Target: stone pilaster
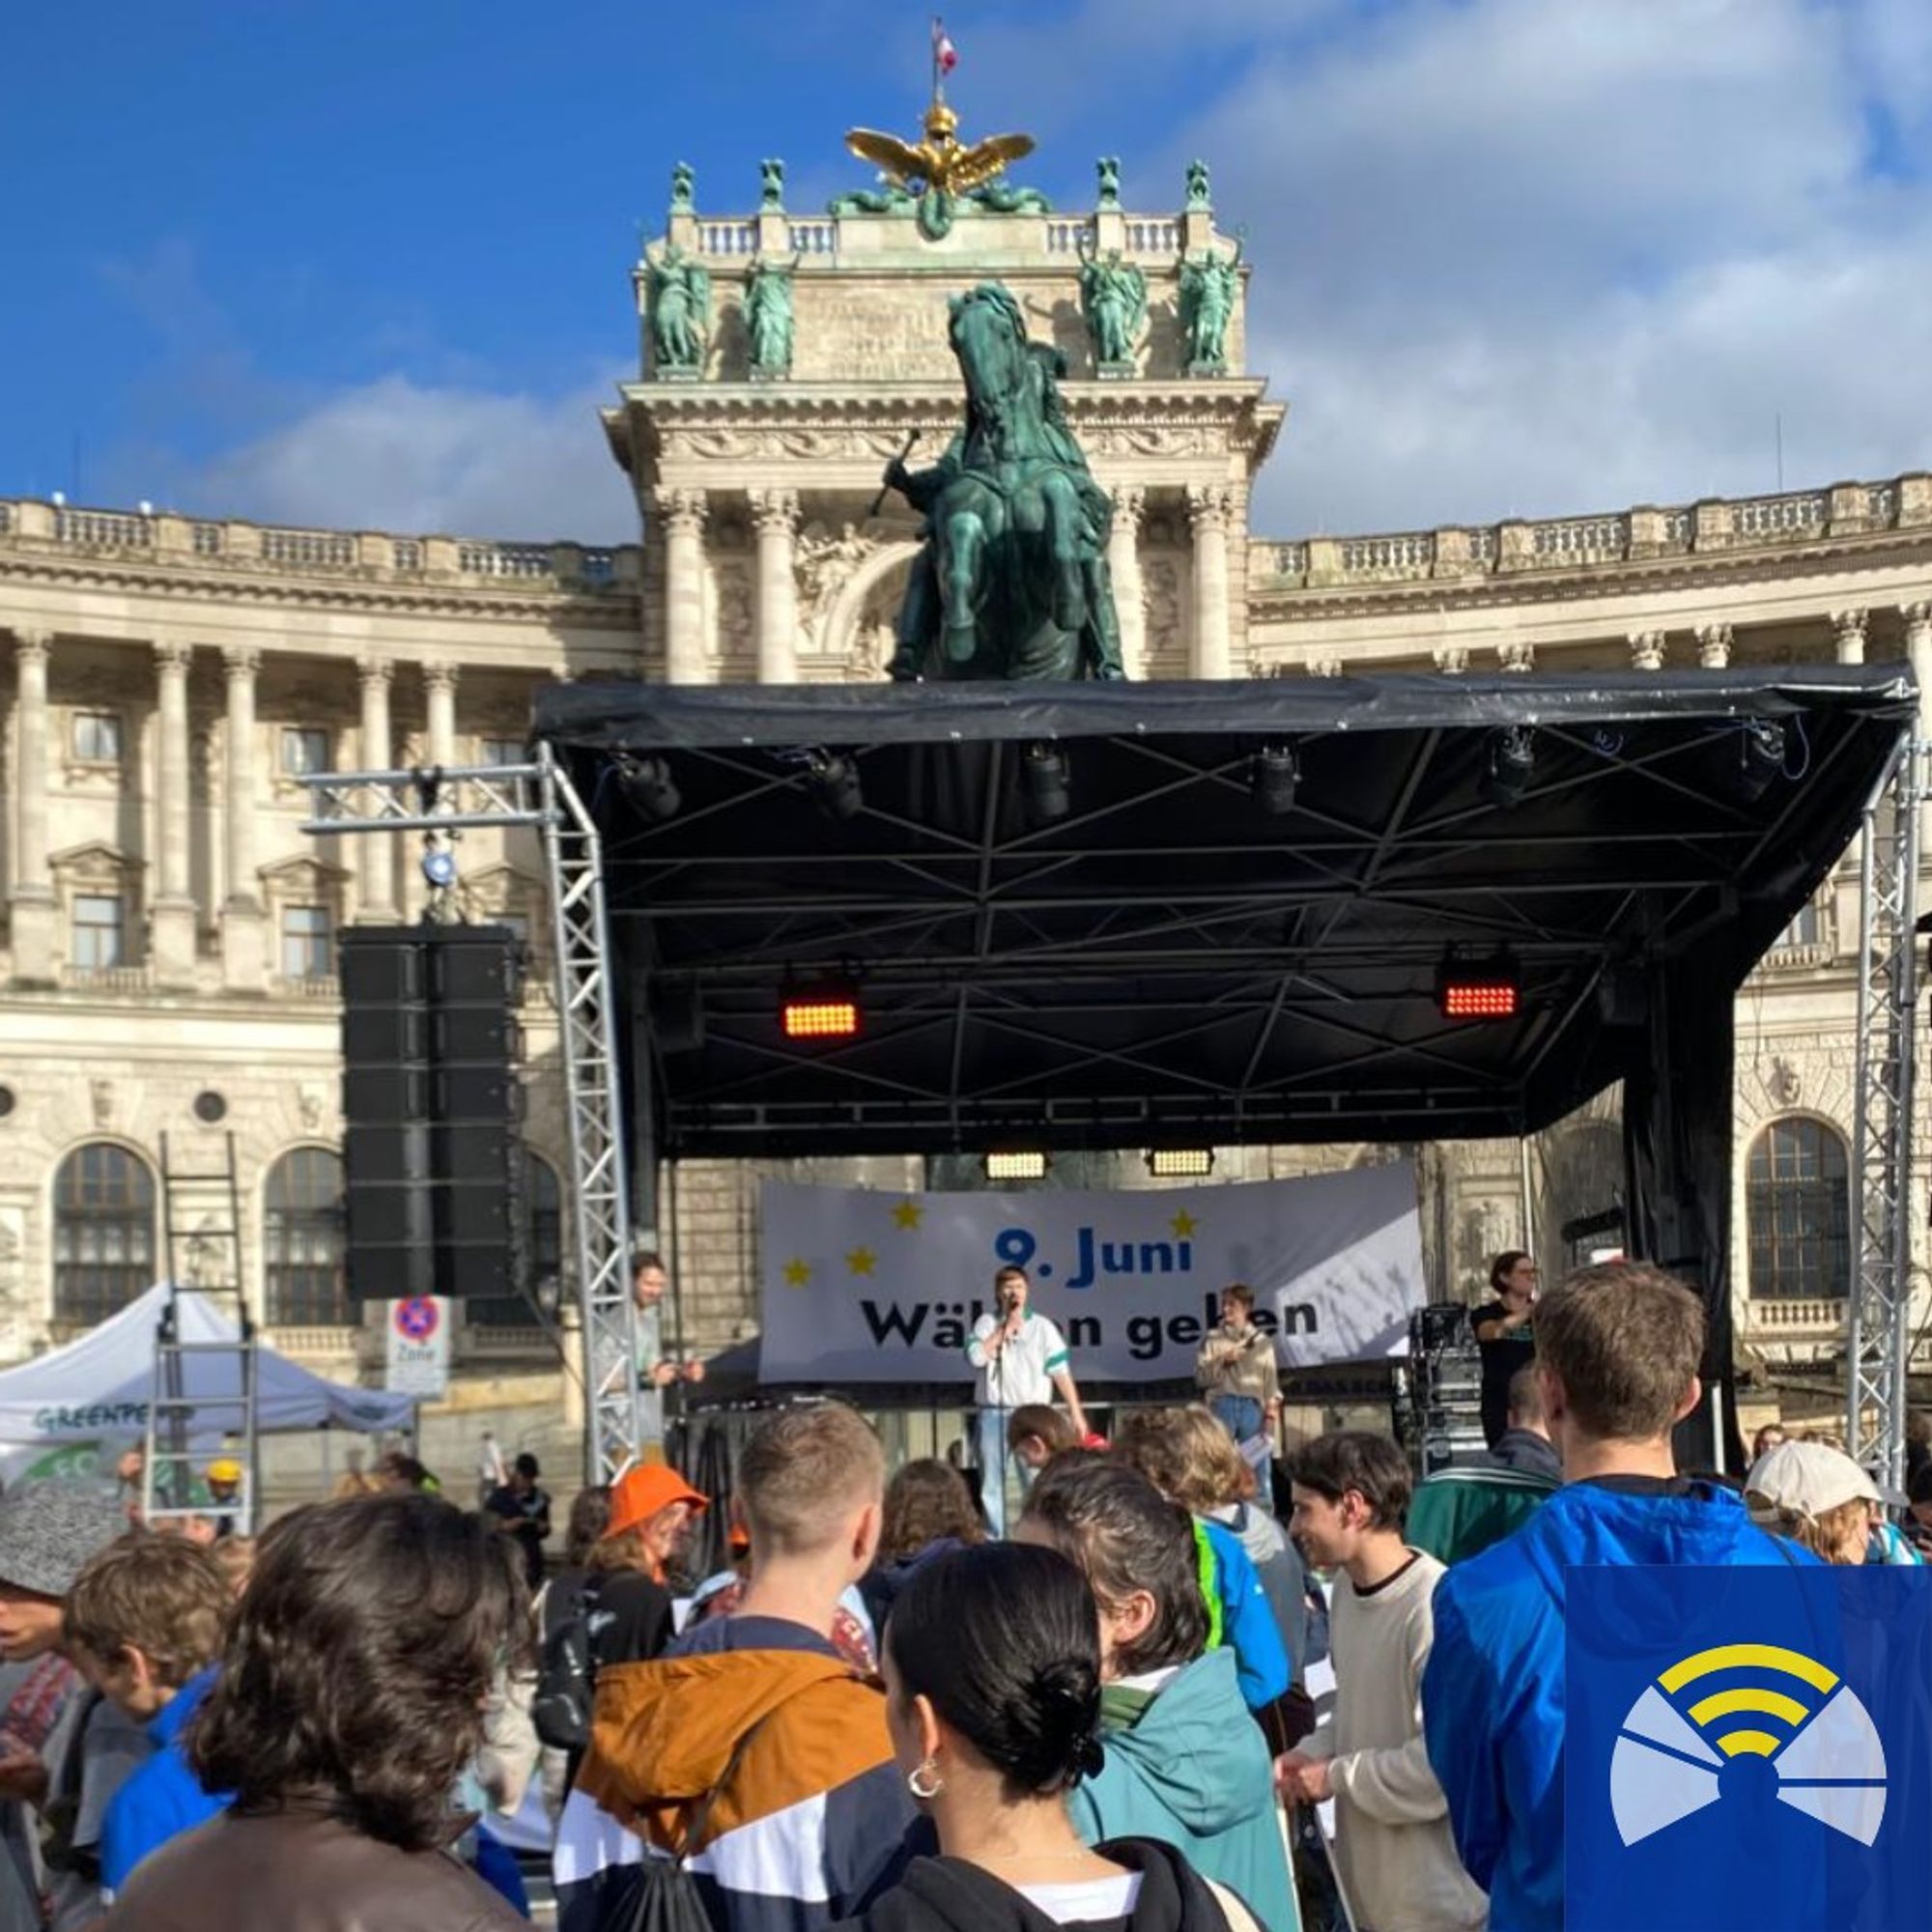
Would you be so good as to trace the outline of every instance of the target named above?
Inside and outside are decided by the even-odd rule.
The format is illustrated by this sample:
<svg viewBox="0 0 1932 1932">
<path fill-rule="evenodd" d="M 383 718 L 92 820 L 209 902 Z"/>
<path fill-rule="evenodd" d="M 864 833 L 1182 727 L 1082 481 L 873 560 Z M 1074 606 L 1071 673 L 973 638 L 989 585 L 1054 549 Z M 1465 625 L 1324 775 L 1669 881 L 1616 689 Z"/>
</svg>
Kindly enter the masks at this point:
<svg viewBox="0 0 1932 1932">
<path fill-rule="evenodd" d="M 155 837 L 156 894 L 152 909 L 151 958 L 157 986 L 180 987 L 193 984 L 196 950 L 196 911 L 189 884 L 189 743 L 187 688 L 193 647 L 170 639 L 155 642 L 157 687 Z"/>
<path fill-rule="evenodd" d="M 795 540 L 801 507 L 795 490 L 768 489 L 749 493 L 755 531 L 757 582 L 756 628 L 757 677 L 761 684 L 794 684 L 798 680 L 796 643 L 798 621 Z"/>
<path fill-rule="evenodd" d="M 1535 660 L 1535 645 L 1528 640 L 1509 640 L 1497 644 L 1498 667 L 1502 671 L 1512 673 L 1527 673 L 1533 671 Z"/>
<path fill-rule="evenodd" d="M 1147 654 L 1145 596 L 1139 551 L 1139 531 L 1146 501 L 1146 491 L 1140 486 L 1123 486 L 1113 491 L 1113 515 L 1108 550 L 1108 562 L 1120 630 L 1123 668 L 1131 680 L 1146 676 Z"/>
<path fill-rule="evenodd" d="M 1644 671 L 1657 671 L 1664 668 L 1666 658 L 1666 634 L 1662 629 L 1631 633 L 1628 638 L 1632 668 Z"/>
<path fill-rule="evenodd" d="M 1700 667 L 1708 668 L 1723 668 L 1729 666 L 1734 642 L 1733 627 L 1727 623 L 1714 623 L 1697 627 L 1695 631 Z"/>
<path fill-rule="evenodd" d="M 261 653 L 247 646 L 230 646 L 222 650 L 226 682 L 226 740 L 224 818 L 227 888 L 221 918 L 223 980 L 230 991 L 263 991 L 267 966 L 267 924 L 257 890 L 255 748 L 256 684 Z"/>
<path fill-rule="evenodd" d="M 1831 620 L 1833 629 L 1837 663 L 1847 665 L 1861 665 L 1865 660 L 1866 649 L 1867 612 L 1865 609 L 1847 609 L 1831 612 Z"/>
<path fill-rule="evenodd" d="M 1905 643 L 1919 694 L 1919 735 L 1932 738 L 1932 602 L 1916 602 L 1899 607 L 1905 626 Z"/>
<path fill-rule="evenodd" d="M 356 664 L 360 701 L 359 763 L 365 771 L 390 770 L 393 758 L 390 702 L 394 665 L 386 659 L 363 657 Z M 395 885 L 395 837 L 386 833 L 368 833 L 355 841 L 359 868 L 359 910 L 363 923 L 389 923 L 398 919 Z"/>
<path fill-rule="evenodd" d="M 705 681 L 702 613 L 703 529 L 708 504 L 703 491 L 659 489 L 655 503 L 665 528 L 666 682 L 696 685 Z"/>
<path fill-rule="evenodd" d="M 460 668 L 454 664 L 440 661 L 424 664 L 422 671 L 426 696 L 426 756 L 431 767 L 448 767 L 456 764 L 456 716 L 455 699 Z"/>
<path fill-rule="evenodd" d="M 1196 679 L 1224 679 L 1231 675 L 1231 652 L 1227 543 L 1230 492 L 1225 486 L 1189 486 L 1187 497 L 1193 541 L 1193 633 L 1190 676 Z"/>
<path fill-rule="evenodd" d="M 1470 655 L 1467 646 L 1443 644 L 1433 647 L 1432 656 L 1438 673 L 1446 675 L 1464 675 L 1468 670 Z"/>
<path fill-rule="evenodd" d="M 17 685 L 14 766 L 15 859 L 9 911 L 15 979 L 24 981 L 48 984 L 54 980 L 57 931 L 56 901 L 51 883 L 48 833 L 48 749 L 50 723 L 47 700 L 47 679 L 51 633 L 15 630 L 14 653 Z"/>
</svg>

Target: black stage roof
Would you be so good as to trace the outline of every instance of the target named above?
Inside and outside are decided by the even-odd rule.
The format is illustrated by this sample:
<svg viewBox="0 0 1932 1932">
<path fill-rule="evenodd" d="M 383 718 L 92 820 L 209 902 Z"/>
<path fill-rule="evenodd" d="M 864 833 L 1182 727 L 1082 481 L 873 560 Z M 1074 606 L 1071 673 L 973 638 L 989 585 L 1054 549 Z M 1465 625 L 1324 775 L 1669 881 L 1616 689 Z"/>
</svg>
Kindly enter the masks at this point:
<svg viewBox="0 0 1932 1932">
<path fill-rule="evenodd" d="M 1672 961 L 1735 987 L 1837 859 L 1916 704 L 1907 668 L 1829 666 L 1648 674 L 1321 678 L 1207 683 L 701 688 L 580 683 L 544 692 L 536 730 L 558 748 L 603 831 L 615 964 L 641 1005 L 658 1151 L 677 1156 L 1510 1136 L 1547 1126 L 1614 1079 L 1644 1050 L 1646 979 Z M 1447 1022 L 1435 1004 L 1435 971 L 1451 945 L 1469 957 L 1507 952 L 1520 966 L 1523 1008 L 1510 1022 Z M 841 974 L 859 986 L 865 1029 L 855 1041 L 795 1045 L 780 1030 L 781 993 Z M 1513 809 L 1484 796 L 1496 732 L 1530 726 L 1535 762 Z M 1050 823 L 1032 815 L 1021 770 L 1031 746 L 1065 752 L 1068 811 Z M 817 752 L 851 759 L 864 803 L 844 818 L 817 804 L 808 759 Z M 1259 753 L 1287 744 L 1300 765 L 1293 810 L 1269 816 L 1253 789 Z M 1783 760 L 1754 799 L 1740 782 L 1747 720 L 1783 725 Z M 664 760 L 679 809 L 653 822 L 619 756 Z"/>
</svg>

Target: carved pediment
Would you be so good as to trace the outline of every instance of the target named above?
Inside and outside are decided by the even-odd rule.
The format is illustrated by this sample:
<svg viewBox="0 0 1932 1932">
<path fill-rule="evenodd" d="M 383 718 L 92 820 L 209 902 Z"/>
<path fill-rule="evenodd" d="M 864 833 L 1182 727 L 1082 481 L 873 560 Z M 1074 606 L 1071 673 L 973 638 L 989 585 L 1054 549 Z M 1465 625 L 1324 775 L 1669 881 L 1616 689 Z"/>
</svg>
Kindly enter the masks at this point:
<svg viewBox="0 0 1932 1932">
<path fill-rule="evenodd" d="M 304 894 L 327 895 L 339 890 L 352 874 L 344 867 L 306 854 L 292 856 L 258 868 L 258 876 L 268 885 L 278 889 L 288 896 L 297 896 Z"/>
<path fill-rule="evenodd" d="M 131 858 L 102 840 L 81 843 L 50 856 L 49 865 L 56 878 L 78 889 L 98 888 L 120 892 L 138 881 L 147 868 L 142 861 Z"/>
</svg>

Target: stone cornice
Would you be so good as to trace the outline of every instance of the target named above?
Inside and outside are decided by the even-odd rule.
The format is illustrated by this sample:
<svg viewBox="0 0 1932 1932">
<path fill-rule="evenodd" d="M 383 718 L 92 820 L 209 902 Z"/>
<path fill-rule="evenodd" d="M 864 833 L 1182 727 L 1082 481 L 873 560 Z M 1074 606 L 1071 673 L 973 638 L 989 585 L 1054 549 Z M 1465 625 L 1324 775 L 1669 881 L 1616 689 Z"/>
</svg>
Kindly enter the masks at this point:
<svg viewBox="0 0 1932 1932">
<path fill-rule="evenodd" d="M 372 583 L 248 572 L 182 562 L 173 565 L 138 556 L 76 554 L 51 545 L 42 549 L 0 549 L 0 582 L 177 598 L 240 607 L 262 606 L 460 617 L 468 621 L 540 622 L 635 633 L 639 622 L 639 597 L 634 589 L 609 589 L 588 595 L 554 591 L 545 595 L 504 588 L 496 582 L 462 585 Z"/>
</svg>

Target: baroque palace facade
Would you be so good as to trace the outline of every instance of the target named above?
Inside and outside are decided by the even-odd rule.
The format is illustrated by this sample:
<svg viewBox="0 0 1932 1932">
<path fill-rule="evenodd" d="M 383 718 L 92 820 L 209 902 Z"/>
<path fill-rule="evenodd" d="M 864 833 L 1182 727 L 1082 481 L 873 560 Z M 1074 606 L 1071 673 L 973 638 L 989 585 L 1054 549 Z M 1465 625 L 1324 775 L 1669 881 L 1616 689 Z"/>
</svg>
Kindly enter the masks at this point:
<svg viewBox="0 0 1932 1932">
<path fill-rule="evenodd" d="M 972 203 L 937 240 L 890 193 L 849 198 L 828 216 L 790 215 L 771 164 L 756 213 L 703 215 L 681 169 L 666 232 L 634 273 L 644 354 L 603 426 L 641 513 L 635 547 L 272 526 L 154 511 L 0 500 L 0 700 L 7 714 L 0 928 L 0 1359 L 17 1359 L 111 1312 L 160 1273 L 162 1167 L 208 1172 L 236 1137 L 248 1290 L 275 1345 L 338 1375 L 373 1358 L 341 1284 L 336 933 L 420 910 L 417 851 L 404 838 L 305 837 L 301 772 L 497 762 L 520 756 L 534 692 L 548 679 L 845 682 L 881 678 L 916 527 L 897 497 L 874 511 L 882 466 L 917 434 L 928 460 L 958 423 L 945 297 L 997 277 L 1068 358 L 1068 416 L 1116 509 L 1110 555 L 1129 672 L 1148 678 L 1553 670 L 1904 659 L 1932 687 L 1932 473 L 1543 521 L 1334 538 L 1251 533 L 1249 496 L 1287 413 L 1244 364 L 1246 263 L 1216 226 L 1201 168 L 1179 213 L 1139 215 L 1121 207 L 1104 162 L 1097 207 L 1070 216 L 1018 194 Z M 1848 1244 L 1857 876 L 1843 867 L 1741 996 L 1736 1106 L 1738 1327 L 1743 1348 L 1771 1363 L 1831 1353 L 1842 1336 Z M 1561 1220 L 1606 1205 L 1617 1146 L 1609 1102 L 1537 1146 L 1449 1145 L 1419 1150 L 1432 1269 L 1446 1288 L 1474 1293 L 1490 1251 L 1525 1240 L 1526 1198 L 1546 1269 L 1562 1266 Z M 534 950 L 526 996 L 529 1242 L 539 1271 L 554 1266 L 563 1144 L 537 849 L 526 835 L 467 834 L 458 849 L 465 912 L 524 923 Z M 676 1177 L 687 1347 L 719 1348 L 754 1328 L 755 1173 L 693 1162 Z M 458 1368 L 477 1404 L 555 1406 L 555 1358 L 523 1302 L 467 1309 Z M 1139 290 L 1128 356 L 1099 368 L 1081 294 L 1097 259 Z M 1219 1174 L 1258 1178 L 1371 1156 L 1362 1149 L 1227 1151 Z M 1184 295 L 1206 263 L 1233 293 L 1206 357 Z M 668 358 L 653 323 L 671 278 L 694 312 L 696 351 Z M 751 293 L 776 276 L 782 331 Z M 852 1177 L 916 1182 L 897 1162 Z"/>
</svg>

